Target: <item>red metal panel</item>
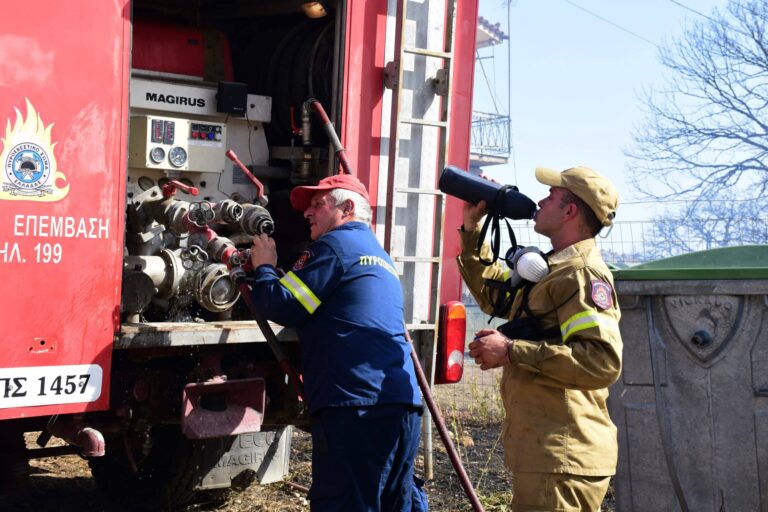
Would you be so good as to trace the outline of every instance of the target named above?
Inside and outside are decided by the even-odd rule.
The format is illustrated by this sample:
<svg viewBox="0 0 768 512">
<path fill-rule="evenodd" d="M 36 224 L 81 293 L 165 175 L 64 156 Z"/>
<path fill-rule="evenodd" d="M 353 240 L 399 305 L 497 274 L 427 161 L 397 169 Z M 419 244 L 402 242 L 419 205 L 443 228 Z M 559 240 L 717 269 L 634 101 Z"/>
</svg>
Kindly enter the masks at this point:
<svg viewBox="0 0 768 512">
<path fill-rule="evenodd" d="M 215 379 L 201 383 L 190 383 L 184 386 L 182 397 L 182 414 L 181 418 L 182 432 L 191 439 L 205 439 L 260 431 L 266 404 L 266 390 L 264 378 L 250 378 L 248 379 Z M 224 401 L 224 407 L 219 410 L 206 409 L 201 403 L 205 395 L 215 395 Z"/>
<path fill-rule="evenodd" d="M 446 163 L 468 170 L 469 161 L 474 65 L 478 11 L 478 0 L 458 0 L 456 8 L 456 30 L 454 42 L 454 63 L 451 82 L 452 86 L 450 125 L 450 140 L 448 144 Z M 462 223 L 462 202 L 450 196 L 446 204 L 445 229 L 443 244 L 443 265 L 440 304 L 452 300 L 461 300 L 461 278 L 455 260 L 460 251 L 460 243 L 457 229 Z"/>
<path fill-rule="evenodd" d="M 219 49 L 221 53 L 216 62 L 223 62 L 224 80 L 232 80 L 233 72 L 229 43 L 222 34 L 212 31 L 205 31 L 194 27 L 182 27 L 169 23 L 138 19 L 134 21 L 132 56 L 132 67 L 139 69 L 192 76 L 202 78 L 206 76 L 205 59 L 206 38 L 214 38 L 213 42 L 208 43 L 211 47 Z"/>
<path fill-rule="evenodd" d="M 384 54 L 387 5 L 387 0 L 362 0 L 348 3 L 345 44 L 343 113 L 341 139 L 352 167 L 368 189 L 375 215 L 376 199 L 378 192 L 378 176 L 381 135 Z"/>
<path fill-rule="evenodd" d="M 0 180 L 0 330 L 0 419 L 107 409 L 113 335 L 119 323 L 126 147 L 127 101 L 130 37 L 130 9 L 128 0 L 110 2 L 26 0 L 23 9 L 11 2 L 4 2 L 0 12 L 0 144 L 2 148 Z"/>
</svg>

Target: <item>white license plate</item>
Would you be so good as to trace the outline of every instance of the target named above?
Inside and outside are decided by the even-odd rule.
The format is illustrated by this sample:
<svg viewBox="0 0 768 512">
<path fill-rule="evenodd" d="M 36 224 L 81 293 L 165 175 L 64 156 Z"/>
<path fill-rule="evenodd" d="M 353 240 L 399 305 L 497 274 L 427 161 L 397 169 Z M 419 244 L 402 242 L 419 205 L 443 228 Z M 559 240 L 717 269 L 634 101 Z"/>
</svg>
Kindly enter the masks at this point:
<svg viewBox="0 0 768 512">
<path fill-rule="evenodd" d="M 103 371 L 99 365 L 91 364 L 79 365 L 6 368 L 0 369 L 0 408 L 5 408 L 89 402 L 96 401 L 101 395 Z"/>
</svg>

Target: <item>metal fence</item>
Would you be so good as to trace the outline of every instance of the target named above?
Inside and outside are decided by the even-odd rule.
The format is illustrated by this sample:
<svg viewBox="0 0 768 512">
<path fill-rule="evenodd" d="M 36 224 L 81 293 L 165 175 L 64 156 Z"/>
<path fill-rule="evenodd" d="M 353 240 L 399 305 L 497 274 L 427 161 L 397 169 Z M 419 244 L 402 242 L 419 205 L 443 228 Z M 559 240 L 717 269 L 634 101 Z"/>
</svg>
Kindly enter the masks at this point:
<svg viewBox="0 0 768 512">
<path fill-rule="evenodd" d="M 622 268 L 666 257 L 719 247 L 768 243 L 768 216 L 740 218 L 712 218 L 703 223 L 659 220 L 654 221 L 616 222 L 613 228 L 597 237 L 597 243 L 607 264 Z M 473 416 L 484 415 L 501 419 L 502 411 L 498 388 L 502 369 L 481 371 L 465 351 L 465 371 L 461 383 L 437 386 L 435 392 L 438 403 L 445 413 L 462 412 Z M 499 318 L 489 322 L 489 316 L 481 311 L 472 297 L 465 289 L 462 299 L 467 308 L 467 345 L 477 330 L 488 327 L 494 328 L 505 321 Z M 550 249 L 549 240 L 533 231 L 533 221 L 511 222 L 518 245 L 538 247 L 545 252 Z M 502 244 L 502 257 L 510 246 Z"/>
<path fill-rule="evenodd" d="M 472 116 L 471 142 L 470 151 L 481 155 L 492 155 L 508 157 L 510 153 L 510 117 L 506 115 L 473 111 Z"/>
</svg>

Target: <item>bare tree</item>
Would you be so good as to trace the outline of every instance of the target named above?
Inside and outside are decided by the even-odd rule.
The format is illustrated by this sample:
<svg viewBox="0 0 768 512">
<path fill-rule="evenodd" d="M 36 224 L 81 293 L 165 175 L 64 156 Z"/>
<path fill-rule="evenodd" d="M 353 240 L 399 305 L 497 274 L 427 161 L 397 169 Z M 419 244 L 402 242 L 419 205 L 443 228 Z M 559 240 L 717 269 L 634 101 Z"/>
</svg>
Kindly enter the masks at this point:
<svg viewBox="0 0 768 512">
<path fill-rule="evenodd" d="M 756 201 L 735 201 L 714 199 L 709 201 L 697 201 L 680 211 L 675 211 L 668 215 L 659 216 L 653 220 L 650 232 L 644 238 L 645 254 L 650 260 L 702 250 L 739 245 L 762 244 L 768 243 L 768 215 Z"/>
<path fill-rule="evenodd" d="M 747 190 L 751 197 L 763 197 L 768 189 L 768 67 L 768 2 L 764 0 L 730 0 L 725 13 L 715 10 L 711 16 L 687 29 L 683 37 L 660 50 L 660 61 L 671 72 L 665 86 L 659 90 L 646 92 L 643 101 L 647 109 L 647 118 L 633 133 L 635 148 L 624 153 L 631 159 L 631 176 L 636 188 L 654 198 L 687 197 L 702 199 L 711 198 L 727 191 Z"/>
</svg>

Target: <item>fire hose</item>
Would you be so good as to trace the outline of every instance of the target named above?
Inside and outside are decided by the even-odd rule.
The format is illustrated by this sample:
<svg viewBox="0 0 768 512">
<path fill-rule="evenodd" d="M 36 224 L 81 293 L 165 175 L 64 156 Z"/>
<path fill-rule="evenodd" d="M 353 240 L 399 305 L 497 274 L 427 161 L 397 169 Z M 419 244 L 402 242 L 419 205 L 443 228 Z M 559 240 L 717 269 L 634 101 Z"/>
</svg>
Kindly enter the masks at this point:
<svg viewBox="0 0 768 512">
<path fill-rule="evenodd" d="M 283 350 L 281 345 L 270 325 L 264 317 L 257 310 L 251 296 L 251 290 L 245 279 L 245 272 L 241 266 L 232 268 L 228 262 L 228 267 L 230 267 L 230 274 L 249 310 L 265 337 L 267 344 L 277 359 L 278 364 L 282 371 L 286 374 L 298 397 L 303 401 L 304 397 L 303 385 L 298 373 L 291 363 L 287 355 Z M 239 274 L 238 270 L 243 273 Z"/>
<path fill-rule="evenodd" d="M 221 256 L 221 261 L 225 263 L 229 271 L 231 279 L 238 289 L 251 314 L 264 335 L 268 346 L 277 360 L 279 366 L 287 376 L 298 397 L 303 401 L 304 397 L 303 385 L 298 373 L 291 363 L 288 357 L 267 320 L 257 310 L 251 296 L 251 290 L 246 280 L 246 270 L 250 263 L 247 250 L 242 252 L 232 245 L 227 245 Z M 216 233 L 209 228 L 198 228 L 197 233 L 204 234 L 212 239 L 216 237 Z M 189 227 L 194 227 L 190 222 Z"/>
</svg>

